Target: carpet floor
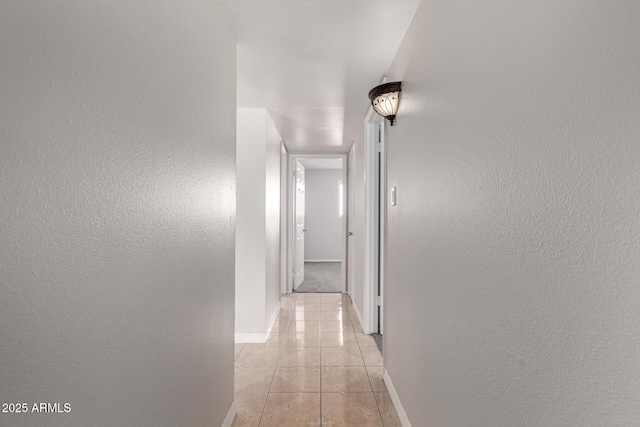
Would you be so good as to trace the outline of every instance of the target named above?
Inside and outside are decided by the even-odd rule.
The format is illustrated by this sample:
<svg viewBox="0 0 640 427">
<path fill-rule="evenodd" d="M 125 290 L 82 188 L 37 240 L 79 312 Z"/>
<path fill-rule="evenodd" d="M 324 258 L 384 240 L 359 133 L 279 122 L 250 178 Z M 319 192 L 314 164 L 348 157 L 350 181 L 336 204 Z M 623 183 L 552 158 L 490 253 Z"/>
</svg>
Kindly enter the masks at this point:
<svg viewBox="0 0 640 427">
<path fill-rule="evenodd" d="M 382 335 L 375 333 L 373 334 L 371 334 L 371 335 L 376 342 L 376 344 L 380 352 L 382 353 L 382 344 L 383 346 L 382 339 Z"/>
<path fill-rule="evenodd" d="M 305 262 L 304 267 L 305 268 L 303 281 L 296 291 L 300 293 L 338 293 L 342 292 L 342 282 L 341 278 L 342 268 L 341 262 Z"/>
</svg>

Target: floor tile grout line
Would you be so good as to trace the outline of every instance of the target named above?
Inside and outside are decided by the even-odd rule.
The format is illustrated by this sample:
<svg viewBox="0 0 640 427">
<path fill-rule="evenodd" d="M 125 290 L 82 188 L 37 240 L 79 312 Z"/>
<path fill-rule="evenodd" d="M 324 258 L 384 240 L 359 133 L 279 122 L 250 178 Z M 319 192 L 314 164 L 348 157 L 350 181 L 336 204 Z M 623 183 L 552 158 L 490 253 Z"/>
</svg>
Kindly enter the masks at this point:
<svg viewBox="0 0 640 427">
<path fill-rule="evenodd" d="M 382 415 L 382 414 L 379 403 L 377 398 L 376 393 L 373 389 L 373 385 L 367 364 L 365 362 L 365 371 L 367 375 L 372 392 L 373 397 L 377 407 L 378 411 L 379 420 L 381 425 L 384 426 L 384 421 Z M 361 353 L 362 351 L 362 346 L 358 340 L 358 348 L 359 346 Z M 363 363 L 364 361 L 364 355 L 363 357 Z M 358 321 L 359 323 L 359 318 Z M 357 335 L 356 338 L 357 340 Z"/>
<path fill-rule="evenodd" d="M 277 372 L 279 359 L 282 347 L 278 346 L 278 356 L 276 362 L 276 366 L 274 369 L 273 375 L 265 399 L 258 423 L 258 427 L 262 424 L 262 417 L 264 416 L 264 412 L 266 408 L 266 406 L 274 379 L 275 379 L 275 373 Z"/>
<path fill-rule="evenodd" d="M 378 411 L 379 420 L 381 425 L 384 426 L 384 422 L 382 416 L 382 414 L 379 403 L 374 390 L 373 389 L 373 383 L 372 383 L 368 368 L 365 363 L 365 370 L 372 392 L 373 397 L 377 407 Z M 359 346 L 361 351 L 363 351 L 359 343 L 358 346 Z"/>
<path fill-rule="evenodd" d="M 319 386 L 320 398 L 320 427 L 322 427 L 323 423 L 323 402 L 322 381 L 322 351 L 320 346 L 320 374 L 319 377 L 320 382 Z M 321 347 L 322 345 L 322 325 L 320 325 L 320 345 Z"/>
<path fill-rule="evenodd" d="M 276 421 L 282 418 L 288 414 L 298 409 L 296 408 L 291 408 L 287 410 L 284 411 L 277 419 L 273 420 Z M 317 394 L 319 393 L 311 392 L 292 392 L 289 394 Z"/>
</svg>

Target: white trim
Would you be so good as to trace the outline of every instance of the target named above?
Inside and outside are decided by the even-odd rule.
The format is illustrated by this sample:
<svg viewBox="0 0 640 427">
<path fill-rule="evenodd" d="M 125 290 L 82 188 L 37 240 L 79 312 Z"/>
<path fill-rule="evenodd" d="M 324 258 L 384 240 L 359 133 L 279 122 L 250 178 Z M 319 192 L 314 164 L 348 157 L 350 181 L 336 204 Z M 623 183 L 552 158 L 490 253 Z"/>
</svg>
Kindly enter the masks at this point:
<svg viewBox="0 0 640 427">
<path fill-rule="evenodd" d="M 354 186 L 353 171 L 355 141 L 353 142 L 348 153 L 345 167 L 347 178 L 345 208 L 346 215 L 345 234 L 347 234 L 347 251 L 345 255 L 345 261 L 344 265 L 345 269 L 345 276 L 347 292 L 353 302 L 354 276 L 355 272 L 354 271 L 354 237 L 349 238 L 348 233 L 354 230 L 350 230 L 349 227 L 354 227 L 353 220 L 355 214 L 353 211 L 355 210 L 354 206 L 355 199 L 354 195 L 355 191 L 353 187 Z M 348 257 L 351 252 L 351 259 Z"/>
<path fill-rule="evenodd" d="M 402 427 L 412 427 L 408 417 L 400 401 L 399 397 L 395 388 L 386 369 L 383 369 L 383 380 L 385 384 L 397 414 Z"/>
<path fill-rule="evenodd" d="M 381 306 L 379 323 L 380 327 L 379 334 L 384 335 L 385 317 L 385 313 L 386 307 L 384 303 L 386 292 L 386 262 L 387 256 L 386 252 L 387 248 L 386 244 L 387 240 L 386 230 L 387 228 L 387 169 L 387 143 L 386 130 L 383 119 L 383 124 L 381 130 L 381 142 L 380 147 L 381 151 L 380 158 L 380 170 L 379 211 L 378 211 L 380 226 L 379 230 L 378 243 L 380 245 L 379 272 L 379 278 L 381 290 L 379 300 L 376 304 Z"/>
<path fill-rule="evenodd" d="M 267 324 L 268 324 L 268 326 L 266 332 L 265 343 L 269 337 L 276 322 L 281 308 L 281 303 L 279 300 L 277 307 L 274 311 L 271 316 L 271 318 Z"/>
<path fill-rule="evenodd" d="M 292 153 L 288 155 L 289 160 L 288 165 L 287 179 L 288 187 L 288 202 L 287 206 L 288 222 L 287 226 L 288 234 L 287 280 L 286 293 L 293 293 L 293 267 L 295 263 L 294 259 L 295 219 L 294 213 L 295 199 L 295 182 L 293 177 L 295 170 L 296 161 L 299 159 L 342 159 L 342 178 L 343 182 L 347 182 L 348 155 L 344 154 L 298 154 Z M 347 269 L 346 265 L 347 253 L 347 215 L 343 215 L 342 222 L 342 233 L 343 237 L 342 244 L 342 270 L 341 274 L 342 278 L 342 293 L 346 293 L 346 279 Z M 343 186 L 344 200 L 347 200 L 348 192 L 347 186 Z"/>
<path fill-rule="evenodd" d="M 235 333 L 235 343 L 251 343 L 262 344 L 266 343 L 267 338 L 267 334 L 263 333 Z"/>
<path fill-rule="evenodd" d="M 231 427 L 233 423 L 235 417 L 237 413 L 237 405 L 235 399 L 233 402 L 222 425 L 222 427 Z"/>
<path fill-rule="evenodd" d="M 287 178 L 288 170 L 288 158 L 285 144 L 281 140 L 281 153 L 280 162 L 281 172 L 280 183 L 281 189 L 280 194 L 283 199 L 280 203 L 281 212 L 280 213 L 280 291 L 281 295 L 287 293 L 288 244 L 287 232 L 288 214 L 287 204 L 288 196 L 287 186 L 288 182 Z"/>
<path fill-rule="evenodd" d="M 376 332 L 375 323 L 377 308 L 376 299 L 377 290 L 375 285 L 377 273 L 376 248 L 376 235 L 378 231 L 376 225 L 376 220 L 378 213 L 376 203 L 377 199 L 375 181 L 377 174 L 375 166 L 377 131 L 378 125 L 385 120 L 375 112 L 370 106 L 364 121 L 364 131 L 365 137 L 364 141 L 365 161 L 365 243 L 365 265 L 363 289 L 363 317 L 365 321 L 361 323 L 365 334 L 370 334 Z"/>
<path fill-rule="evenodd" d="M 339 206 L 337 218 L 340 219 L 344 217 L 345 207 L 345 193 L 344 184 L 342 179 L 338 179 L 337 182 L 339 198 Z"/>
<path fill-rule="evenodd" d="M 271 319 L 269 319 L 268 326 L 265 333 L 235 333 L 235 343 L 249 343 L 264 344 L 268 339 L 270 335 L 278 317 L 280 310 L 282 304 L 278 301 L 278 306 L 271 315 Z"/>
<path fill-rule="evenodd" d="M 352 304 L 352 306 L 357 315 L 358 318 L 361 325 L 362 327 L 363 321 L 363 317 L 357 305 L 356 304 Z M 350 293 L 349 295 L 353 302 L 353 297 Z"/>
<path fill-rule="evenodd" d="M 287 158 L 288 162 L 287 169 L 287 194 L 288 198 L 287 203 L 287 257 L 287 274 L 286 293 L 293 293 L 293 288 L 294 276 L 293 269 L 295 265 L 294 255 L 295 257 L 295 214 L 295 181 L 293 177 L 295 173 L 296 163 L 291 154 L 288 154 Z"/>
<path fill-rule="evenodd" d="M 314 263 L 314 262 L 318 263 L 323 262 L 342 262 L 342 260 L 340 259 L 305 259 L 304 262 L 309 262 Z"/>
</svg>

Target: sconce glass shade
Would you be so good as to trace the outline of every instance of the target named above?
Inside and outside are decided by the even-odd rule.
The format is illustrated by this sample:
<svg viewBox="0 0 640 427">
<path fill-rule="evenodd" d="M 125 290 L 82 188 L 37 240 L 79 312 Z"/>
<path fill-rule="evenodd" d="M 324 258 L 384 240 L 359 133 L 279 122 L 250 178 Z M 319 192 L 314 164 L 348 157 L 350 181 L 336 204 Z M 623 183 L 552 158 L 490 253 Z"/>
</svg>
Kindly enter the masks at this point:
<svg viewBox="0 0 640 427">
<path fill-rule="evenodd" d="M 392 82 L 390 83 L 385 83 L 374 88 L 369 93 L 369 98 L 375 111 L 380 115 L 390 120 L 391 127 L 393 125 L 398 108 L 401 89 L 401 82 Z"/>
</svg>

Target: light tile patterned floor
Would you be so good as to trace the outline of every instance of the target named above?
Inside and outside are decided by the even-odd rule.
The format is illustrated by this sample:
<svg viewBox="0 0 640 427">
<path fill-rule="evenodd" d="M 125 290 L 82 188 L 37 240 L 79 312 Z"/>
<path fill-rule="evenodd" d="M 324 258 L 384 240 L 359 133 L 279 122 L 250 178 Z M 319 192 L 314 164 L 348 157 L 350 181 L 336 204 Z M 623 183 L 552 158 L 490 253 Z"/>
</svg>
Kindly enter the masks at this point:
<svg viewBox="0 0 640 427">
<path fill-rule="evenodd" d="M 301 294 L 282 296 L 280 315 L 267 344 L 236 344 L 235 375 L 235 398 L 239 412 L 233 423 L 234 427 L 398 427 L 400 423 L 382 378 L 382 358 L 373 339 L 364 334 L 348 296 L 339 294 Z"/>
</svg>

